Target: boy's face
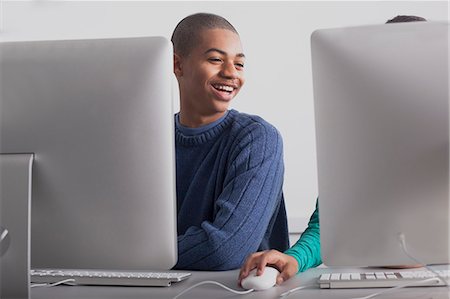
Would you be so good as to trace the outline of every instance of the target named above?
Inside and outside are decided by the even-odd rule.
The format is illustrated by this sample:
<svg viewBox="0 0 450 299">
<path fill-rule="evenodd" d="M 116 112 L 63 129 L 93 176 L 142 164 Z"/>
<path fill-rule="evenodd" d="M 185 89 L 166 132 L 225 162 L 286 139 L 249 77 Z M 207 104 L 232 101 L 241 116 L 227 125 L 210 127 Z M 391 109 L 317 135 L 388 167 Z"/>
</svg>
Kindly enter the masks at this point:
<svg viewBox="0 0 450 299">
<path fill-rule="evenodd" d="M 237 95 L 244 83 L 244 63 L 245 59 L 242 48 L 239 36 L 235 33 L 229 30 L 223 29 L 208 29 L 200 33 L 201 38 L 199 44 L 194 47 L 186 57 L 175 57 L 175 73 L 179 81 L 180 89 L 181 109 L 188 113 L 195 113 L 193 114 L 208 116 L 224 112 L 227 110 L 231 100 Z"/>
</svg>

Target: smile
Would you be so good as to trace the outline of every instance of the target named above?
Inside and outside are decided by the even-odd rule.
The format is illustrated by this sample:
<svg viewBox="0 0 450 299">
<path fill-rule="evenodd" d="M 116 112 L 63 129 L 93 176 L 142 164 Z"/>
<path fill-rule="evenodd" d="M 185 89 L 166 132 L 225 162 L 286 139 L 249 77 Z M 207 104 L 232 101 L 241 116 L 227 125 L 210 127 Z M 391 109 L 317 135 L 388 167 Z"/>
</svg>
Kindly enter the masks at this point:
<svg viewBox="0 0 450 299">
<path fill-rule="evenodd" d="M 220 91 L 224 91 L 230 93 L 234 91 L 235 89 L 235 87 L 227 85 L 219 84 L 213 84 L 212 86 L 216 89 Z"/>
</svg>

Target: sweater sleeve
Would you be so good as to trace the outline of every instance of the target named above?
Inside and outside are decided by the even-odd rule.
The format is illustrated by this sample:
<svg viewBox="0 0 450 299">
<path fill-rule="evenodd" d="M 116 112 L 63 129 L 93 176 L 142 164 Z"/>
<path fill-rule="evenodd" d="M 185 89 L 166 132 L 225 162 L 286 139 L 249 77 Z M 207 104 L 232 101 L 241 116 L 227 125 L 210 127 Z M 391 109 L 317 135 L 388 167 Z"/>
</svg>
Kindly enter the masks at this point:
<svg viewBox="0 0 450 299">
<path fill-rule="evenodd" d="M 178 236 L 178 262 L 175 268 L 180 269 L 205 270 L 226 270 L 239 268 L 247 256 L 258 249 L 273 215 L 280 204 L 284 169 L 282 154 L 282 143 L 281 136 L 275 128 L 269 125 L 255 122 L 241 130 L 234 140 L 226 162 L 227 168 L 222 191 L 215 201 L 214 212 L 214 218 L 210 221 L 203 221 L 199 227 L 195 226 L 188 228 L 183 235 Z"/>
<path fill-rule="evenodd" d="M 299 267 L 299 272 L 303 272 L 312 267 L 316 267 L 322 263 L 321 259 L 320 250 L 320 233 L 319 218 L 319 214 L 318 201 L 316 204 L 316 208 L 310 219 L 308 224 L 308 228 L 303 232 L 300 238 L 292 247 L 285 251 L 285 254 L 291 255 L 297 260 Z"/>
</svg>

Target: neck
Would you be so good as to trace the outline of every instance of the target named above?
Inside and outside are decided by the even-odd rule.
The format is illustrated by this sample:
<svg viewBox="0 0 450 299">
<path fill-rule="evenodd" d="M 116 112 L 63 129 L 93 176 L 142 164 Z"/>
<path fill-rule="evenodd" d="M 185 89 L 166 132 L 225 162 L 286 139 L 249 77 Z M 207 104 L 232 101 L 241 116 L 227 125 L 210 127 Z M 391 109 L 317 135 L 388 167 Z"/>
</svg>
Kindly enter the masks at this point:
<svg viewBox="0 0 450 299">
<path fill-rule="evenodd" d="M 227 111 L 219 112 L 215 113 L 211 115 L 205 115 L 188 113 L 184 110 L 180 110 L 179 116 L 180 118 L 180 123 L 184 126 L 192 128 L 195 128 L 203 126 L 211 123 L 221 118 L 226 112 Z"/>
</svg>

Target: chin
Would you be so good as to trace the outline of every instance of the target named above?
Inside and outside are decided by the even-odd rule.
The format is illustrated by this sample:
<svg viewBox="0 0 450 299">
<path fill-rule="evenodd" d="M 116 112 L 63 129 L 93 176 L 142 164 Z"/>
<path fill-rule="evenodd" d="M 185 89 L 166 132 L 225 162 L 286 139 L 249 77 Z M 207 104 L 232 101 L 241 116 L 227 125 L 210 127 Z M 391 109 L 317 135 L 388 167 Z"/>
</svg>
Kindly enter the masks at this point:
<svg viewBox="0 0 450 299">
<path fill-rule="evenodd" d="M 219 103 L 219 104 L 215 106 L 215 109 L 217 113 L 223 113 L 227 111 L 229 109 L 230 103 L 229 101 L 225 102 L 221 101 L 221 103 Z"/>
</svg>

